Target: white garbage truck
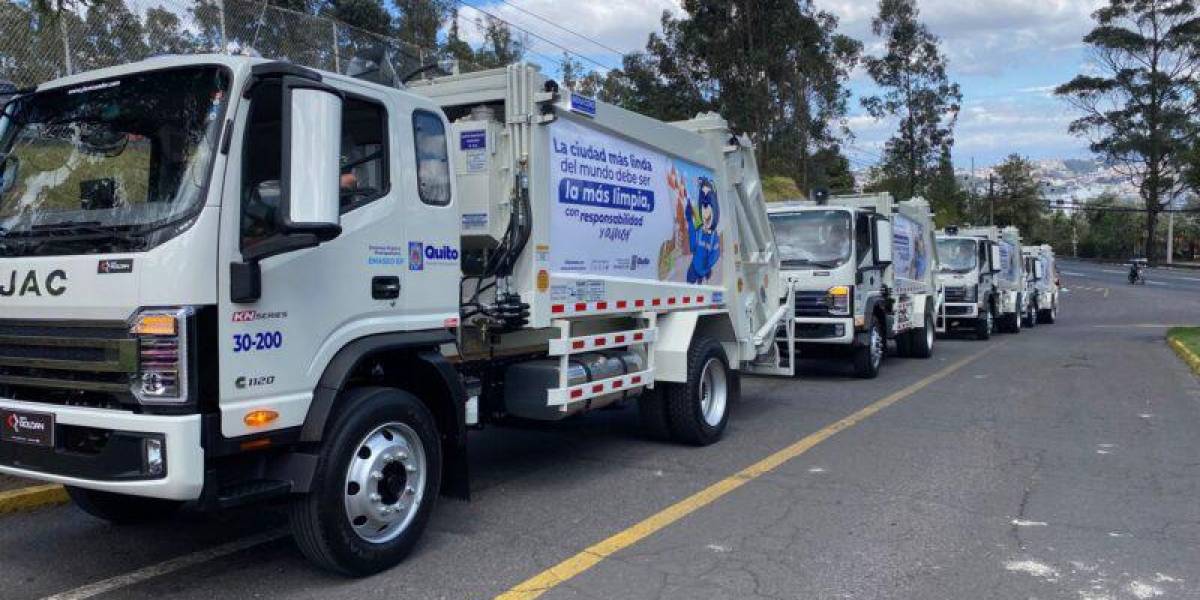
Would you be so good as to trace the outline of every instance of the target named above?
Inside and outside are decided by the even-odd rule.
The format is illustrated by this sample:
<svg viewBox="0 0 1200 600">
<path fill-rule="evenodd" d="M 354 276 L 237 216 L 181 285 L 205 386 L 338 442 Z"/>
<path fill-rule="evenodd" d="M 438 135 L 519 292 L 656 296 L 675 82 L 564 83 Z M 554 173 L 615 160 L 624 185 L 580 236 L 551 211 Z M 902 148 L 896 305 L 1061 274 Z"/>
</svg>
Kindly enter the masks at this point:
<svg viewBox="0 0 1200 600">
<path fill-rule="evenodd" d="M 439 79 L 409 90 L 250 56 L 160 57 L 47 82 L 6 105 L 0 131 L 0 473 L 62 483 L 83 510 L 118 523 L 163 517 L 186 501 L 207 509 L 267 500 L 287 501 L 297 544 L 314 563 L 338 572 L 361 576 L 396 565 L 416 544 L 439 494 L 467 496 L 467 430 L 488 423 L 551 421 L 625 402 L 637 402 L 646 424 L 680 443 L 704 445 L 722 438 L 744 372 L 789 374 L 774 332 L 790 311 L 750 143 L 714 114 L 670 125 L 565 91 L 527 65 Z"/>
<path fill-rule="evenodd" d="M 933 219 L 928 202 L 920 198 L 896 203 L 888 193 L 835 196 L 819 203 L 807 201 L 771 204 L 768 210 L 777 241 L 784 275 L 794 293 L 796 358 L 844 358 L 851 361 L 857 377 L 875 378 L 883 361 L 888 340 L 894 339 L 899 356 L 931 357 L 935 338 L 935 321 L 941 310 L 942 297 L 936 277 L 937 265 Z M 781 329 L 781 346 L 788 340 L 787 332 Z"/>
<path fill-rule="evenodd" d="M 1024 270 L 1019 231 L 1014 227 L 999 228 L 994 226 L 967 227 L 950 227 L 938 234 L 937 243 L 942 261 L 939 277 L 944 286 L 946 301 L 939 327 L 943 332 L 971 328 L 979 339 L 988 339 L 996 330 L 1018 334 L 1029 316 L 1029 292 Z"/>
<path fill-rule="evenodd" d="M 1035 316 L 1029 325 L 1056 323 L 1059 307 L 1059 291 L 1060 285 L 1054 251 L 1049 244 L 1022 247 L 1025 260 L 1025 267 L 1031 292 L 1030 301 L 1032 305 L 1031 310 Z"/>
</svg>

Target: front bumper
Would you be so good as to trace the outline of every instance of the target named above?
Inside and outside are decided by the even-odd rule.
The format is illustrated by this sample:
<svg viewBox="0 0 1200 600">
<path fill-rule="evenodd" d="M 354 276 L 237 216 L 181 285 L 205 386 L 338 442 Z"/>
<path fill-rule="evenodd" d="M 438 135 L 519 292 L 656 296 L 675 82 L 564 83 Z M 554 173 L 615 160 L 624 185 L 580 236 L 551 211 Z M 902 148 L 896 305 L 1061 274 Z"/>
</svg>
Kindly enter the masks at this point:
<svg viewBox="0 0 1200 600">
<path fill-rule="evenodd" d="M 126 411 L 55 405 L 0 399 L 0 409 L 53 414 L 55 419 L 55 447 L 40 447 L 6 442 L 0 443 L 0 473 L 115 493 L 175 500 L 195 500 L 200 496 L 204 481 L 204 457 L 200 415 L 169 416 L 136 414 Z M 161 475 L 149 476 L 144 466 L 140 440 L 146 438 L 162 439 L 165 468 Z M 70 440 L 85 438 L 104 440 L 81 450 L 73 446 Z"/>
<path fill-rule="evenodd" d="M 796 341 L 800 343 L 843 345 L 849 345 L 854 342 L 855 332 L 855 323 L 853 317 L 794 317 Z"/>
</svg>

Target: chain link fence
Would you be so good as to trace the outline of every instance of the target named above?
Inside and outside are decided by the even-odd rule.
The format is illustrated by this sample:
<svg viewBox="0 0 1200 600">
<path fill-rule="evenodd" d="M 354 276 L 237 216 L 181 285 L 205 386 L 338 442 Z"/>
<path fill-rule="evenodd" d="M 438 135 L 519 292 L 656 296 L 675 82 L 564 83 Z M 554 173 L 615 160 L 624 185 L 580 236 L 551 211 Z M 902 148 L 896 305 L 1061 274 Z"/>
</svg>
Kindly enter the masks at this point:
<svg viewBox="0 0 1200 600">
<path fill-rule="evenodd" d="M 373 69 L 369 62 L 400 74 L 442 58 L 437 50 L 420 48 L 393 37 L 378 35 L 323 16 L 300 13 L 270 5 L 261 0 L 113 0 L 51 17 L 34 11 L 26 2 L 0 0 L 0 78 L 22 87 L 70 74 L 139 60 L 158 55 L 250 51 L 265 57 L 344 74 L 356 74 Z M 472 65 L 461 65 L 465 71 Z"/>
</svg>

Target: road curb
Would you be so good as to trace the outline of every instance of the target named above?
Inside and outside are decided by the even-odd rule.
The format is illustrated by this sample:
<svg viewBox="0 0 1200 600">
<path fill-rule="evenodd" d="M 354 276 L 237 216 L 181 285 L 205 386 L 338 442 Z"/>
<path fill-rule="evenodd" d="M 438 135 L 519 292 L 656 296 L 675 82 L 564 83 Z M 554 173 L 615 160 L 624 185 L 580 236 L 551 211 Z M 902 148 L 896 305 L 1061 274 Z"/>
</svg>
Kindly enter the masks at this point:
<svg viewBox="0 0 1200 600">
<path fill-rule="evenodd" d="M 66 491 L 61 485 L 50 484 L 24 488 L 8 491 L 0 492 L 0 515 L 18 512 L 28 511 L 40 508 L 64 504 L 69 501 Z"/>
<path fill-rule="evenodd" d="M 1173 338 L 1169 338 L 1168 343 L 1176 353 L 1192 370 L 1198 376 L 1200 376 L 1200 356 L 1193 352 L 1177 339 Z"/>
</svg>

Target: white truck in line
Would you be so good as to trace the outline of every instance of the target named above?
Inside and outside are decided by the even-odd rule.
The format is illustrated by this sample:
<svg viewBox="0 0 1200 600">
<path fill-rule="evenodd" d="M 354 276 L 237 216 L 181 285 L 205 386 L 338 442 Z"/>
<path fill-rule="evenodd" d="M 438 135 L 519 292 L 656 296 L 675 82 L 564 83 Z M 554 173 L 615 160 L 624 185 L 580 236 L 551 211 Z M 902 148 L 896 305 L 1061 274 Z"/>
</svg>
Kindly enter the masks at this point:
<svg viewBox="0 0 1200 600">
<path fill-rule="evenodd" d="M 981 227 L 950 227 L 937 235 L 938 252 L 942 262 L 938 277 L 944 286 L 946 300 L 939 326 L 939 331 L 952 331 L 970 327 L 978 338 L 986 340 L 997 330 L 1018 334 L 1031 317 L 1028 284 L 1024 271 L 1019 231 L 1014 227 Z"/>
<path fill-rule="evenodd" d="M 791 374 L 776 344 L 776 327 L 790 311 L 750 143 L 713 114 L 670 125 L 562 90 L 529 65 L 449 77 L 404 89 L 258 58 L 212 55 L 159 58 L 51 81 L 7 104 L 0 130 L 0 473 L 62 483 L 83 510 L 118 523 L 165 516 L 184 502 L 217 509 L 268 499 L 289 501 L 294 536 L 305 555 L 322 567 L 354 576 L 376 572 L 400 562 L 418 540 L 439 494 L 467 497 L 467 431 L 473 427 L 515 419 L 548 421 L 635 400 L 647 425 L 681 443 L 704 445 L 722 438 L 744 372 Z"/>
<path fill-rule="evenodd" d="M 1056 322 L 1059 308 L 1059 293 L 1060 285 L 1054 251 L 1050 245 L 1043 244 L 1032 246 L 1024 246 L 1022 251 L 1025 261 L 1025 269 L 1028 276 L 1031 295 L 1032 310 L 1036 315 L 1035 323 L 1052 324 Z"/>
<path fill-rule="evenodd" d="M 872 378 L 878 374 L 889 339 L 895 339 L 898 355 L 928 358 L 932 355 L 937 317 L 941 310 L 942 295 L 936 277 L 938 261 L 934 240 L 934 223 L 928 202 L 920 198 L 896 203 L 888 193 L 835 196 L 822 203 L 807 201 L 770 204 L 768 210 L 786 278 L 794 294 L 794 332 L 790 335 L 781 329 L 781 345 L 794 338 L 796 358 L 850 358 L 857 377 Z"/>
</svg>

